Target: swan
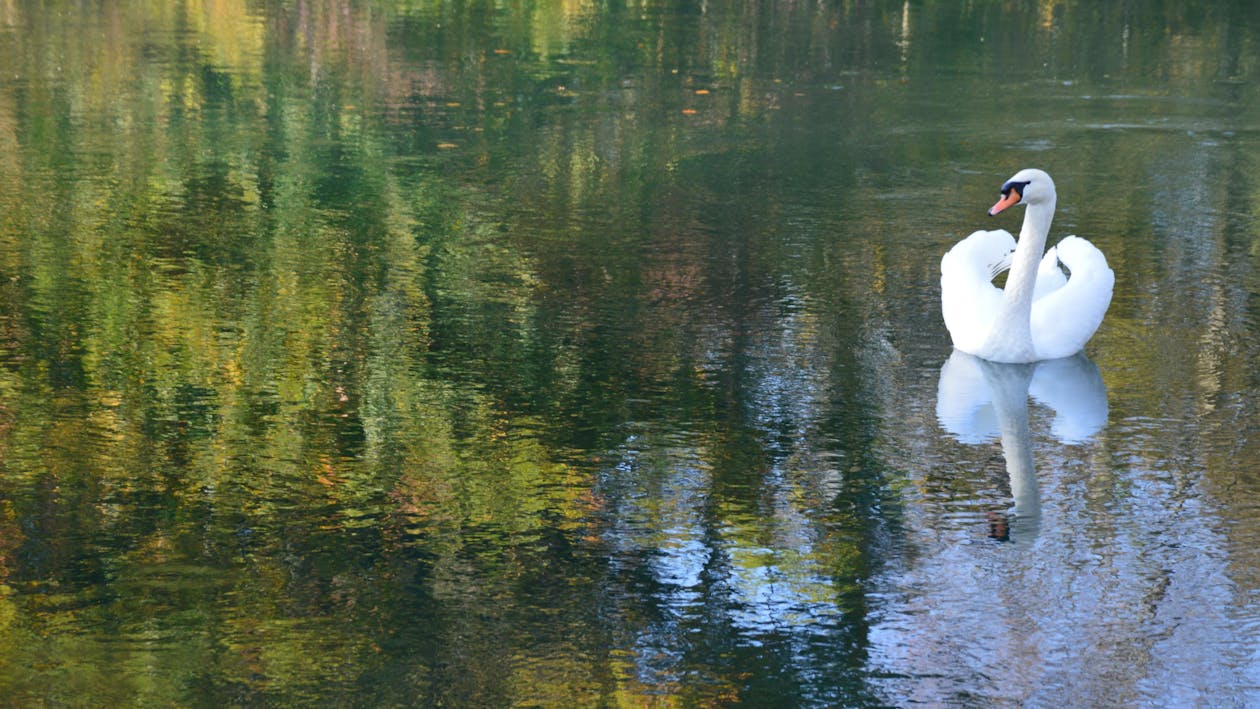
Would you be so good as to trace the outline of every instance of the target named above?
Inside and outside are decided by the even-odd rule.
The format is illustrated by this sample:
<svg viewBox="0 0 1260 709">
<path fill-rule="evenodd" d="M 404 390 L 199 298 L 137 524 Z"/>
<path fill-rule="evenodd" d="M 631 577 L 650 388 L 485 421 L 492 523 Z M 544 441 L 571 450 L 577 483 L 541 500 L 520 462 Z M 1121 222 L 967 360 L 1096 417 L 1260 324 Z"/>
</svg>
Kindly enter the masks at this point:
<svg viewBox="0 0 1260 709">
<path fill-rule="evenodd" d="M 1018 242 L 1005 230 L 977 231 L 951 248 L 941 260 L 942 314 L 956 349 L 987 360 L 1004 363 L 1027 363 L 1067 357 L 1080 351 L 1100 325 L 1111 299 L 1115 277 L 1102 252 L 1085 239 L 1070 235 L 1043 254 L 1056 203 L 1056 190 L 1050 175 L 1040 169 L 1025 169 L 1016 173 L 1002 186 L 1000 199 L 988 212 L 991 217 L 1019 203 L 1027 206 Z M 1009 268 L 1005 289 L 998 289 L 991 280 Z"/>
</svg>

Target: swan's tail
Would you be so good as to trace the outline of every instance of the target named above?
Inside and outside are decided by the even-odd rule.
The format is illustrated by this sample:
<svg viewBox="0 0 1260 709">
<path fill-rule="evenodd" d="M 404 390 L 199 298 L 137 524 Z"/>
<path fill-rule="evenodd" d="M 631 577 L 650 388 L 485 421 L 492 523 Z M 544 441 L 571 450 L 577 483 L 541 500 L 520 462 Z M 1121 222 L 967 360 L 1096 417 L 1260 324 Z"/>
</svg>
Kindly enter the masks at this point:
<svg viewBox="0 0 1260 709">
<path fill-rule="evenodd" d="M 1040 262 L 1034 287 L 1034 300 L 1037 300 L 1063 287 L 1066 283 L 1067 279 L 1061 268 L 1057 247 L 1052 247 L 1046 253 Z"/>
</svg>

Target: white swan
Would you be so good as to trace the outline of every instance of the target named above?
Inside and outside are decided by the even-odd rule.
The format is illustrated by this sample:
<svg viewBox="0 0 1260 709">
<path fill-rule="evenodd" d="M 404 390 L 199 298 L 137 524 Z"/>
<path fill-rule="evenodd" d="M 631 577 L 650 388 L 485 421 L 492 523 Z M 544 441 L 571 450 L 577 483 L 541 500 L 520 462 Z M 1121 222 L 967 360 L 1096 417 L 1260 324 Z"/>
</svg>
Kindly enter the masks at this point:
<svg viewBox="0 0 1260 709">
<path fill-rule="evenodd" d="M 1102 253 L 1086 240 L 1072 235 L 1042 255 L 1055 208 L 1057 192 L 1049 175 L 1039 169 L 1022 169 L 1003 185 L 1000 200 L 988 211 L 991 217 L 1016 204 L 1028 205 L 1018 243 L 1006 230 L 976 231 L 947 252 L 941 261 L 942 313 L 956 349 L 994 362 L 1025 363 L 1070 356 L 1081 350 L 1099 326 L 1110 303 L 1115 277 Z M 993 285 L 993 277 L 1010 268 L 1004 291 Z M 1065 277 L 1060 264 L 1070 272 L 1070 278 Z"/>
</svg>

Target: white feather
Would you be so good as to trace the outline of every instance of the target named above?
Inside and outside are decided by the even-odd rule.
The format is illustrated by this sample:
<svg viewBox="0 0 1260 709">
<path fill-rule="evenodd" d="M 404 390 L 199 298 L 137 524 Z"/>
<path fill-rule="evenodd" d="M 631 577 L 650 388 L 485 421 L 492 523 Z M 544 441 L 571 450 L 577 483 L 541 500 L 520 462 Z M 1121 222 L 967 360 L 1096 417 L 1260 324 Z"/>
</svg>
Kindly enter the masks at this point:
<svg viewBox="0 0 1260 709">
<path fill-rule="evenodd" d="M 942 313 L 956 349 L 987 359 L 1004 362 L 1029 362 L 1070 356 L 1081 350 L 1102 322 L 1111 298 L 1115 278 L 1101 251 L 1081 237 L 1070 236 L 1042 255 L 1057 197 L 1052 179 L 1041 170 L 1023 170 L 1012 177 L 1010 183 L 1023 185 L 1019 204 L 1028 204 L 1019 243 L 1005 230 L 977 231 L 950 249 L 941 260 Z M 998 272 L 1010 269 L 1004 290 L 991 283 Z"/>
</svg>

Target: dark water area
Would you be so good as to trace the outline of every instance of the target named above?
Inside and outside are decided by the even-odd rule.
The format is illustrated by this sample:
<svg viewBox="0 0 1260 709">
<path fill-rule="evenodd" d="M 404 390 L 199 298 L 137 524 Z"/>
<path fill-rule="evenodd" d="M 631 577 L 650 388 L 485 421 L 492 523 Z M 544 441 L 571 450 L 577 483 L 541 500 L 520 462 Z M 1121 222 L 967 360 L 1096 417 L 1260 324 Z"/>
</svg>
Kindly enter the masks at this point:
<svg viewBox="0 0 1260 709">
<path fill-rule="evenodd" d="M 1260 702 L 1260 225 L 1259 10 L 1246 3 L 1020 1 L 756 3 L 225 2 L 205 3 L 0 3 L 0 697 L 11 706 L 1242 706 Z M 940 315 L 939 258 L 974 229 L 1018 229 L 1018 216 L 985 217 L 1004 180 L 1023 166 L 1050 171 L 1060 194 L 1050 243 L 1077 232 L 1101 248 L 1117 276 L 1111 310 L 1082 356 L 1033 365 L 999 367 L 953 352 Z"/>
</svg>

